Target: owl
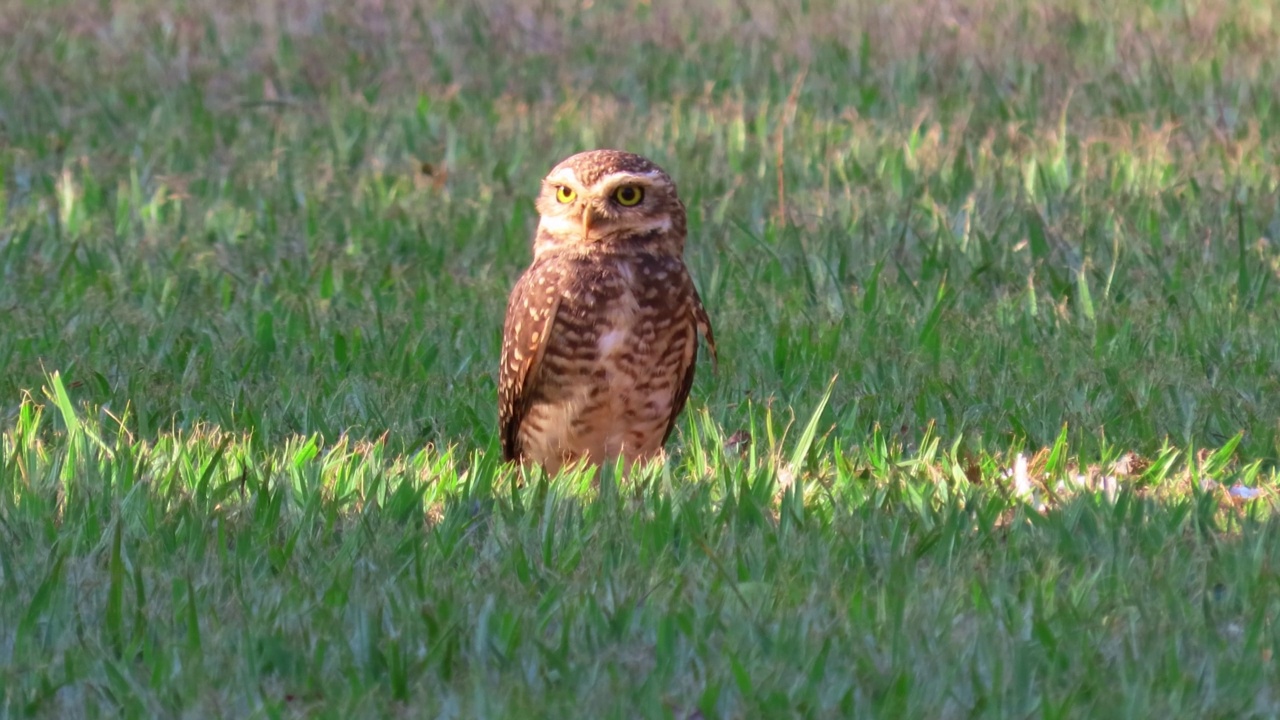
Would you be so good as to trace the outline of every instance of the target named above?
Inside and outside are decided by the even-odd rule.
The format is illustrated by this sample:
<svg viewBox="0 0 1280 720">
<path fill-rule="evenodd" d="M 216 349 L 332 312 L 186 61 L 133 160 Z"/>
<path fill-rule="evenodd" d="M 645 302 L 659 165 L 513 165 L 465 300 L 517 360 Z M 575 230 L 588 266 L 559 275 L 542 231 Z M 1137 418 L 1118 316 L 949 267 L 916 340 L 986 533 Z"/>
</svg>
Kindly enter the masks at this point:
<svg viewBox="0 0 1280 720">
<path fill-rule="evenodd" d="M 660 167 L 641 156 L 616 150 L 594 150 L 573 155 L 555 166 L 544 179 L 536 204 L 540 219 L 533 245 L 533 261 L 512 290 L 505 318 L 499 377 L 499 427 L 504 460 L 543 466 L 549 475 L 580 460 L 592 465 L 609 464 L 622 457 L 626 466 L 659 455 L 688 398 L 694 377 L 698 334 L 702 333 L 714 362 L 715 346 L 710 321 L 683 260 L 687 216 L 673 181 Z"/>
</svg>

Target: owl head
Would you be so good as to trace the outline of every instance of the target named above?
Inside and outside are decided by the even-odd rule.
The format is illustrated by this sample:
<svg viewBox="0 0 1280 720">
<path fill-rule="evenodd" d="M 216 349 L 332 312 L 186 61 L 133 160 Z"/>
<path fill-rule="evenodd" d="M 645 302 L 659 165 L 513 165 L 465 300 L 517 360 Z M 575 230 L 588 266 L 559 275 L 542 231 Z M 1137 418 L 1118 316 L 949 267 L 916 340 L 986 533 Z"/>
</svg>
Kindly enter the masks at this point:
<svg viewBox="0 0 1280 720">
<path fill-rule="evenodd" d="M 585 253 L 638 251 L 682 254 L 686 229 L 686 216 L 674 182 L 660 167 L 641 156 L 617 150 L 593 150 L 574 155 L 557 164 L 543 180 L 536 206 L 541 217 L 534 248 L 535 258 L 549 252 L 565 251 Z"/>
</svg>

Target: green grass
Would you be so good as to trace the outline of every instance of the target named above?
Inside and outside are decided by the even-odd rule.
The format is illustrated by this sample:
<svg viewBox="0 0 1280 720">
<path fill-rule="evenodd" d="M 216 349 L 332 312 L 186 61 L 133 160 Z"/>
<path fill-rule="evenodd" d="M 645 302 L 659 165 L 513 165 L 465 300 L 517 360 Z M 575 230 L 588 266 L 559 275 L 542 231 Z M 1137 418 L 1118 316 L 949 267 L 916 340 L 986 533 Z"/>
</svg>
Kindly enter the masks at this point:
<svg viewBox="0 0 1280 720">
<path fill-rule="evenodd" d="M 1280 18 L 1269 1 L 848 3 L 833 0 L 478 3 L 61 2 L 51 6 L 0 0 L 0 717 L 1270 717 L 1280 713 L 1276 492 L 1280 437 L 1280 255 Z M 598 489 L 587 475 L 523 482 L 497 459 L 495 376 L 505 295 L 528 260 L 537 180 L 561 157 L 603 145 L 650 155 L 676 178 L 689 209 L 689 261 L 715 324 L 722 363 L 702 368 L 666 464 Z"/>
</svg>

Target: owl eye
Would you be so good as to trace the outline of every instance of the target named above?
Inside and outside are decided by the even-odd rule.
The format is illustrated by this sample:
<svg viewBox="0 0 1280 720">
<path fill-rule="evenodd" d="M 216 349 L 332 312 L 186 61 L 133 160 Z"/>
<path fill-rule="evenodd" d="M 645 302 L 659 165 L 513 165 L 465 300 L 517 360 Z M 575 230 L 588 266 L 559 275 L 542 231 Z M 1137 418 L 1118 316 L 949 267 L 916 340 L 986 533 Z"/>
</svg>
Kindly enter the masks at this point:
<svg viewBox="0 0 1280 720">
<path fill-rule="evenodd" d="M 614 194 L 614 198 L 621 206 L 631 207 L 639 204 L 642 200 L 644 196 L 642 188 L 632 185 L 624 185 L 616 190 Z"/>
<path fill-rule="evenodd" d="M 566 186 L 558 186 L 556 193 L 556 197 L 559 202 L 563 204 L 567 204 L 573 202 L 576 198 L 576 191 Z"/>
</svg>

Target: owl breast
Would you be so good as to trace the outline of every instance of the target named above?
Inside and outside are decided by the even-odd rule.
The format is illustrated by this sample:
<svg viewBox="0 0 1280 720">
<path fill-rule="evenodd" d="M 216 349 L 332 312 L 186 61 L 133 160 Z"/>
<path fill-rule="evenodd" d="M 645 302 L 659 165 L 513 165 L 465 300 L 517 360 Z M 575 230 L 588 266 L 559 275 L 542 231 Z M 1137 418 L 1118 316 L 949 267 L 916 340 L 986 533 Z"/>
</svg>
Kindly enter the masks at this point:
<svg viewBox="0 0 1280 720">
<path fill-rule="evenodd" d="M 672 258 L 641 256 L 637 258 L 599 258 L 578 262 L 563 275 L 566 279 L 528 411 L 519 433 L 526 456 L 540 462 L 552 474 L 562 465 L 585 457 L 591 462 L 609 462 L 622 455 L 629 463 L 657 455 L 684 400 L 679 391 L 696 353 L 696 325 L 690 308 L 692 285 L 681 261 Z"/>
</svg>

